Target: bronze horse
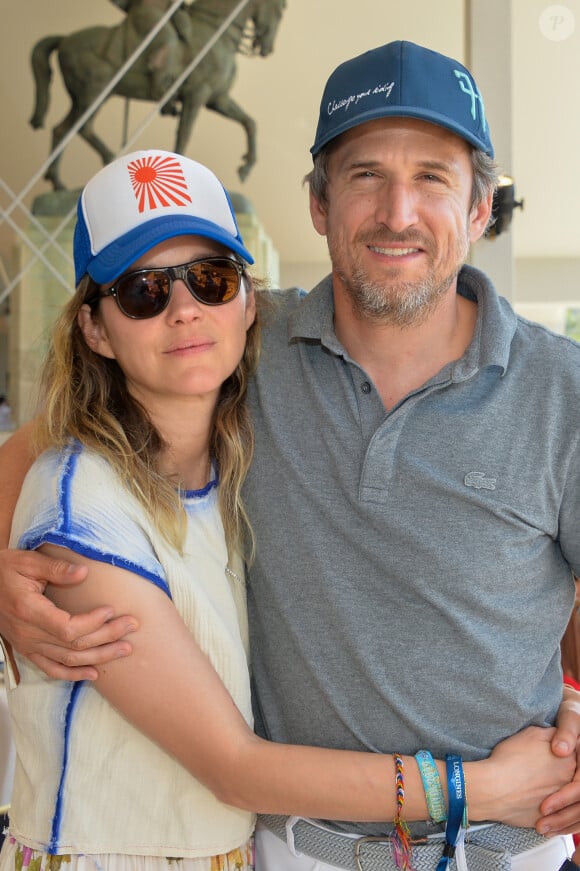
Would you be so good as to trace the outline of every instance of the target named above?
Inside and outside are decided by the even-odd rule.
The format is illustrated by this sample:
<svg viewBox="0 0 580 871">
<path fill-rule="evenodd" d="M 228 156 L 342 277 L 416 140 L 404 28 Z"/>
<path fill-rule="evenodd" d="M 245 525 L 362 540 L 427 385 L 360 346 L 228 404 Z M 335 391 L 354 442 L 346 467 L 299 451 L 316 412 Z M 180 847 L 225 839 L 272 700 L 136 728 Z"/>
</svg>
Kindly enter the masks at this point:
<svg viewBox="0 0 580 871">
<path fill-rule="evenodd" d="M 265 57 L 272 52 L 277 31 L 287 0 L 251 0 L 183 82 L 170 103 L 179 118 L 174 151 L 184 153 L 198 112 L 203 106 L 241 124 L 246 133 L 247 150 L 238 169 L 239 178 L 244 181 L 256 161 L 256 122 L 228 95 L 236 74 L 235 54 L 247 46 L 247 23 L 251 22 L 251 52 Z M 37 42 L 32 51 L 32 63 L 36 87 L 35 109 L 30 122 L 35 129 L 43 126 L 49 100 L 49 87 L 51 76 L 50 55 L 58 49 L 58 60 L 64 82 L 71 99 L 70 111 L 53 129 L 52 140 L 53 151 L 100 94 L 121 66 L 124 59 L 115 65 L 107 55 L 107 49 L 122 24 L 114 28 L 98 26 L 82 30 L 67 36 L 48 36 Z M 239 0 L 195 0 L 181 8 L 191 17 L 192 43 L 179 42 L 181 69 L 185 70 L 236 6 Z M 127 98 L 153 101 L 150 71 L 142 54 L 133 66 L 116 85 L 111 93 Z M 80 136 L 97 151 L 105 165 L 116 156 L 95 133 L 93 115 L 78 131 Z M 62 154 L 58 154 L 44 175 L 56 190 L 66 189 L 58 173 Z"/>
</svg>

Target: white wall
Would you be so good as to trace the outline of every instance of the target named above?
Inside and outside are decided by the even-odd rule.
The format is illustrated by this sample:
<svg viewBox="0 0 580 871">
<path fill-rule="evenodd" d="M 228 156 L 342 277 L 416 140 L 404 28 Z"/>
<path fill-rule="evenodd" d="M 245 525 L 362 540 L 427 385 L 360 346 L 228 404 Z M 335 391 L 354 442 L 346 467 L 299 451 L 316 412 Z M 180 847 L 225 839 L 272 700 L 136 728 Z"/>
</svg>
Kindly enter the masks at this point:
<svg viewBox="0 0 580 871">
<path fill-rule="evenodd" d="M 568 0 L 558 5 L 539 0 L 512 0 L 514 23 L 513 31 L 514 113 L 513 173 L 517 181 L 517 196 L 524 199 L 524 210 L 516 213 L 513 224 L 516 276 L 514 297 L 517 302 L 528 303 L 569 301 L 575 303 L 580 299 L 580 219 L 577 214 L 580 196 L 580 0 Z M 536 308 L 536 316 L 541 319 L 541 310 Z"/>
<path fill-rule="evenodd" d="M 519 258 L 516 262 L 516 280 L 518 293 L 517 298 L 520 302 L 541 303 L 558 302 L 567 300 L 577 303 L 580 299 L 580 261 L 576 258 Z"/>
</svg>

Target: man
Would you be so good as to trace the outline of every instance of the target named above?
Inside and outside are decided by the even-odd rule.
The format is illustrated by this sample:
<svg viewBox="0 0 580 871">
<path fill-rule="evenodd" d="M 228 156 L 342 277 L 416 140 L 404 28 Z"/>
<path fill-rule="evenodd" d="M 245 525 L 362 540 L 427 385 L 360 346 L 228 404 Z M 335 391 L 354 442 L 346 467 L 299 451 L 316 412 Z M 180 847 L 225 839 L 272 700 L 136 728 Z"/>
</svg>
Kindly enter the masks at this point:
<svg viewBox="0 0 580 871">
<path fill-rule="evenodd" d="M 147 69 L 151 76 L 151 98 L 159 101 L 182 71 L 182 44 L 189 45 L 192 39 L 192 30 L 190 18 L 185 9 L 178 9 L 171 18 L 161 29 L 145 53 L 145 60 Z M 107 57 L 115 63 L 120 64 L 131 54 L 159 21 L 171 5 L 170 0 L 113 0 L 114 3 L 126 13 L 126 17 L 120 26 L 113 34 L 112 41 L 107 48 Z"/>
<path fill-rule="evenodd" d="M 256 458 L 246 486 L 246 502 L 258 546 L 248 586 L 258 730 L 274 740 L 413 754 L 425 746 L 436 755 L 459 754 L 467 759 L 484 758 L 497 741 L 527 725 L 553 723 L 561 696 L 559 645 L 574 599 L 572 572 L 580 569 L 580 464 L 578 460 L 580 347 L 518 318 L 481 273 L 463 265 L 471 244 L 483 234 L 490 216 L 495 173 L 483 101 L 469 72 L 460 63 L 410 43 L 395 42 L 348 61 L 331 74 L 323 97 L 309 180 L 312 221 L 327 239 L 334 271 L 309 294 L 283 292 L 264 338 L 262 364 L 250 394 L 256 430 Z M 70 666 L 87 666 L 129 649 L 113 642 L 130 625 L 130 617 L 100 628 L 106 611 L 97 611 L 62 629 L 63 616 L 41 612 L 40 597 L 14 591 L 35 585 L 23 576 L 45 577 L 32 555 L 4 560 L 20 567 L 21 581 L 6 577 L 2 594 L 11 618 L 0 626 L 7 636 L 55 675 L 74 674 Z M 256 839 L 261 869 L 395 868 L 388 841 L 367 841 L 363 836 L 386 835 L 382 827 L 264 818 Z M 471 834 L 466 850 L 469 868 L 558 869 L 567 855 L 561 838 L 539 842 L 533 832 L 494 826 Z M 556 833 L 577 819 L 578 784 L 543 803 L 542 813 L 571 806 L 540 825 Z M 16 614 L 34 613 L 35 626 L 57 626 L 60 639 L 97 631 L 77 644 L 112 642 L 97 652 L 68 653 L 42 629 L 26 630 Z M 413 848 L 417 867 L 435 867 L 443 849 L 443 824 L 428 822 L 412 827 L 414 837 L 435 833 L 439 840 Z M 553 744 L 556 753 L 573 752 L 579 724 L 569 710 Z M 50 579 L 60 579 L 64 571 L 52 563 Z"/>
</svg>

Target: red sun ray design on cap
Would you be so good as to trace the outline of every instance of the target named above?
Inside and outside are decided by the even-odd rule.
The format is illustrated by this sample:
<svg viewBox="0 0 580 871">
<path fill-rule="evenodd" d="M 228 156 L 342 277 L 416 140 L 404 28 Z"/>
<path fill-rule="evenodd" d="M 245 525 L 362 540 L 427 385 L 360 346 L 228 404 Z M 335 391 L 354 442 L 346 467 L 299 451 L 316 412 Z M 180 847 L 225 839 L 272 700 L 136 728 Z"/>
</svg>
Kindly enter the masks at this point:
<svg viewBox="0 0 580 871">
<path fill-rule="evenodd" d="M 128 170 L 140 213 L 145 211 L 174 205 L 181 206 L 192 202 L 187 190 L 187 183 L 181 166 L 178 160 L 172 157 L 150 156 L 132 161 L 128 165 Z"/>
</svg>

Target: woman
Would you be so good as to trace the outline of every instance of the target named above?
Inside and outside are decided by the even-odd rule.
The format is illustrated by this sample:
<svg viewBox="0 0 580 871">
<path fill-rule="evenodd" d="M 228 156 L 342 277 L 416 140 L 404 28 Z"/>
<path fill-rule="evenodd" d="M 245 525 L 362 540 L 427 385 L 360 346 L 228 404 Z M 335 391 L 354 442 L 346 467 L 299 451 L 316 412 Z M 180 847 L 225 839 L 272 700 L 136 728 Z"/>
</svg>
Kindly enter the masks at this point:
<svg viewBox="0 0 580 871">
<path fill-rule="evenodd" d="M 164 870 L 178 858 L 184 871 L 251 870 L 254 811 L 385 822 L 387 832 L 398 810 L 394 759 L 380 755 L 271 744 L 252 734 L 243 585 L 238 550 L 245 524 L 239 489 L 252 452 L 252 434 L 244 402 L 246 383 L 257 358 L 258 334 L 256 300 L 246 266 L 253 260 L 243 245 L 227 195 L 208 169 L 180 155 L 150 151 L 123 156 L 97 173 L 80 197 L 74 247 L 77 291 L 57 323 L 43 382 L 43 407 L 38 426 L 42 453 L 27 476 L 14 519 L 11 544 L 89 564 L 88 580 L 76 588 L 46 590 L 53 601 L 75 613 L 109 602 L 117 615 L 129 613 L 138 619 L 131 656 L 100 668 L 97 681 L 76 684 L 51 680 L 23 657 L 16 657 L 21 680 L 9 693 L 18 758 L 9 833 L 0 856 L 0 871 L 36 864 L 35 869 L 51 868 L 64 855 L 71 870 L 90 868 Z M 465 764 L 471 820 L 493 818 L 520 825 L 533 825 L 541 799 L 571 779 L 574 764 L 551 756 L 549 730 L 531 729 L 501 745 L 487 761 Z M 403 758 L 406 819 L 426 819 L 429 811 L 415 760 Z"/>
</svg>

